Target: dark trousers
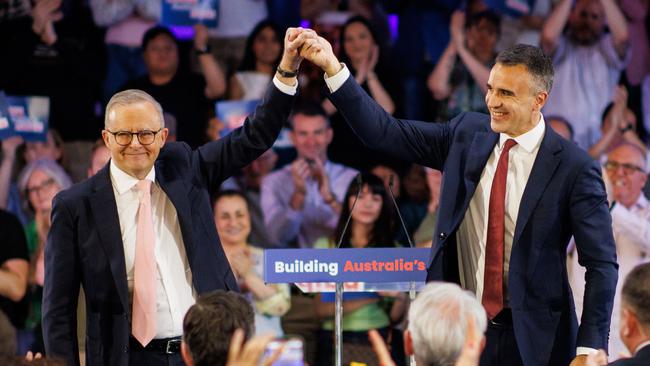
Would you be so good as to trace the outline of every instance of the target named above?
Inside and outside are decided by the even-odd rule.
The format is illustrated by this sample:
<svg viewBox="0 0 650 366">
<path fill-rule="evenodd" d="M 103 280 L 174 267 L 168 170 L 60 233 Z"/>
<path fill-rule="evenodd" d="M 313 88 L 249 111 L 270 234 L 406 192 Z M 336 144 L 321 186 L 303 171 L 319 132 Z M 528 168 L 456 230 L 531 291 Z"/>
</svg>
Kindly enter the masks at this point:
<svg viewBox="0 0 650 366">
<path fill-rule="evenodd" d="M 512 324 L 512 317 L 510 309 L 505 309 L 492 320 L 489 320 L 486 335 L 486 345 L 481 355 L 480 366 L 524 366 L 518 348 Z"/>
</svg>

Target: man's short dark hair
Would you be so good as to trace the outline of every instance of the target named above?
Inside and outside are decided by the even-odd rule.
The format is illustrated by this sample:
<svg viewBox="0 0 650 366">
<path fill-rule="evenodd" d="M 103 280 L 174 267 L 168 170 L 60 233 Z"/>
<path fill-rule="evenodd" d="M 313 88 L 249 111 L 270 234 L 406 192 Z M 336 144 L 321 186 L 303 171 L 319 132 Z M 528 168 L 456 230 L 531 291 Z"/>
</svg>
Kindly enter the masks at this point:
<svg viewBox="0 0 650 366">
<path fill-rule="evenodd" d="M 650 327 L 650 263 L 646 263 L 637 266 L 628 274 L 625 280 L 622 291 L 622 298 L 625 303 L 631 307 L 636 314 L 636 316 L 640 323 L 645 328 Z"/>
<path fill-rule="evenodd" d="M 141 50 L 145 51 L 149 43 L 155 38 L 160 35 L 166 35 L 174 41 L 178 47 L 178 42 L 176 38 L 169 28 L 162 26 L 155 26 L 146 31 L 143 37 L 142 41 Z"/>
<path fill-rule="evenodd" d="M 289 122 L 289 127 L 293 130 L 293 118 L 299 114 L 307 116 L 320 116 L 324 118 L 328 126 L 330 126 L 329 118 L 326 112 L 322 106 L 317 103 L 304 101 L 295 105 L 292 110 L 292 113 L 288 120 Z"/>
<path fill-rule="evenodd" d="M 559 122 L 563 124 L 568 130 L 570 135 L 570 139 L 573 140 L 574 136 L 574 130 L 570 122 L 565 118 L 561 116 L 557 115 L 552 115 L 544 117 L 546 118 L 544 119 L 549 122 L 554 120 Z"/>
<path fill-rule="evenodd" d="M 553 82 L 554 71 L 551 58 L 547 55 L 539 48 L 534 46 L 522 44 L 517 44 L 499 53 L 495 62 L 507 66 L 523 65 L 532 74 L 537 83 L 545 92 L 550 92 Z"/>
<path fill-rule="evenodd" d="M 226 364 L 227 356 L 231 338 L 235 330 L 239 328 L 244 330 L 246 341 L 254 334 L 254 312 L 249 302 L 241 295 L 237 293 L 218 290 L 206 294 L 200 295 L 195 303 L 186 313 L 183 323 L 183 339 L 189 349 L 194 365 L 199 366 L 222 366 Z"/>
</svg>

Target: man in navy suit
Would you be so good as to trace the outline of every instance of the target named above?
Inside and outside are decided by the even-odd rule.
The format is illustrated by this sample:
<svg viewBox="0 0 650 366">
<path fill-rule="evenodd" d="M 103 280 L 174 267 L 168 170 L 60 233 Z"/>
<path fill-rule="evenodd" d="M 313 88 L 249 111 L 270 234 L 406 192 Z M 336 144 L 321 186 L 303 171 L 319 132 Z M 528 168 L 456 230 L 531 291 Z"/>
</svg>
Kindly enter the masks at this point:
<svg viewBox="0 0 650 366">
<path fill-rule="evenodd" d="M 395 157 L 444 171 L 438 219 L 428 271 L 428 280 L 453 281 L 474 292 L 484 305 L 490 320 L 487 333 L 487 344 L 481 359 L 481 365 L 583 365 L 590 351 L 606 346 L 611 312 L 617 277 L 616 255 L 604 186 L 599 165 L 575 145 L 564 140 L 546 125 L 540 111 L 545 103 L 552 85 L 553 71 L 551 60 L 537 47 L 518 45 L 499 54 L 488 79 L 486 102 L 490 114 L 462 113 L 447 123 L 429 123 L 396 119 L 389 115 L 366 94 L 349 75 L 348 67 L 339 63 L 326 40 L 307 30 L 310 35 L 301 48 L 301 55 L 325 70 L 330 99 L 365 144 Z M 566 247 L 572 235 L 576 241 L 581 264 L 586 267 L 586 285 L 582 323 L 578 326 L 565 265 Z"/>
<path fill-rule="evenodd" d="M 296 74 L 278 71 L 262 103 L 243 126 L 220 140 L 208 143 L 193 152 L 186 143 L 165 143 L 168 131 L 165 127 L 160 105 L 150 95 L 138 90 L 129 90 L 116 94 L 107 106 L 103 140 L 111 152 L 111 161 L 93 177 L 61 193 L 54 199 L 51 228 L 45 252 L 45 279 L 43 305 L 43 326 L 47 356 L 63 357 L 69 365 L 79 365 L 76 325 L 76 311 L 79 286 L 83 286 L 86 298 L 86 359 L 88 365 L 183 365 L 179 352 L 183 316 L 199 294 L 218 289 L 239 290 L 222 248 L 214 225 L 210 196 L 229 175 L 251 162 L 272 146 L 290 112 L 293 98 L 279 90 L 296 84 Z M 303 42 L 297 29 L 289 29 L 285 38 L 285 50 L 279 70 L 296 70 L 300 62 L 295 45 Z"/>
</svg>

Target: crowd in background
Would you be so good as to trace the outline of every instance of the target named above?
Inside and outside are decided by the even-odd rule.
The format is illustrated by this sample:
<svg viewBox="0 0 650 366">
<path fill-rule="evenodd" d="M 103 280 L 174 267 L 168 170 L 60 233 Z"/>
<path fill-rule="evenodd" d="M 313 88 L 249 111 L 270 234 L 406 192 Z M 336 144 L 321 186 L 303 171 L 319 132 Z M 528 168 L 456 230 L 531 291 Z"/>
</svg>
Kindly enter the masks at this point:
<svg viewBox="0 0 650 366">
<path fill-rule="evenodd" d="M 519 42 L 540 46 L 555 62 L 554 86 L 543 112 L 545 123 L 601 162 L 611 208 L 620 272 L 610 337 L 610 359 L 628 351 L 619 336 L 622 278 L 650 254 L 650 189 L 648 185 L 650 129 L 650 0 L 533 0 L 526 15 L 516 15 L 489 6 L 493 1 L 359 0 L 221 0 L 219 27 L 194 26 L 192 39 L 179 39 L 169 28 L 159 25 L 161 12 L 159 0 L 0 0 L 0 89 L 11 95 L 37 95 L 50 97 L 49 130 L 45 142 L 24 142 L 19 136 L 3 140 L 0 165 L 0 307 L 16 330 L 17 352 L 43 351 L 40 308 L 43 282 L 43 250 L 50 223 L 51 200 L 60 191 L 104 168 L 110 155 L 100 139 L 105 104 L 116 91 L 134 88 L 148 92 L 162 105 L 171 140 L 183 141 L 195 148 L 222 135 L 225 123 L 215 116 L 215 101 L 261 99 L 279 64 L 286 27 L 308 24 L 326 37 L 359 84 L 386 112 L 401 118 L 443 122 L 464 111 L 486 112 L 485 97 L 488 77 L 498 51 Z M 299 72 L 299 98 L 285 127 L 292 146 L 270 150 L 222 185 L 222 192 L 213 200 L 214 218 L 225 253 L 246 299 L 252 304 L 256 331 L 299 334 L 305 339 L 307 361 L 313 365 L 332 364 L 333 295 L 306 295 L 287 285 L 264 284 L 262 248 L 332 248 L 341 240 L 343 248 L 431 246 L 443 173 L 418 165 L 409 165 L 366 148 L 326 97 L 322 71 L 306 63 Z M 398 365 L 406 364 L 403 336 L 408 324 L 409 300 L 402 293 L 357 293 L 344 297 L 343 328 L 348 360 L 373 353 L 365 333 L 375 328 L 391 346 L 392 357 Z M 567 248 L 567 262 L 579 312 L 584 281 L 574 248 Z M 80 305 L 77 318 L 83 323 L 84 311 Z M 356 196 L 359 200 L 354 211 L 349 210 Z M 404 222 L 397 216 L 393 195 Z"/>
</svg>

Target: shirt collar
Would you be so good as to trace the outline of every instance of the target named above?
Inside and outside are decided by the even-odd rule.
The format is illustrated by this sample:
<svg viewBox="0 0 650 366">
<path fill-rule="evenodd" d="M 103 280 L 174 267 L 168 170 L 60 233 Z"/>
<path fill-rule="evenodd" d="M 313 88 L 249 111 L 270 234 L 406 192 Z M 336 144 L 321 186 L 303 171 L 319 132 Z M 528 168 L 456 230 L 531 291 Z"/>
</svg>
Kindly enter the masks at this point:
<svg viewBox="0 0 650 366">
<path fill-rule="evenodd" d="M 645 347 L 650 345 L 650 340 L 648 340 L 638 345 L 635 350 L 634 355 L 636 355 L 639 351 Z"/>
<path fill-rule="evenodd" d="M 641 192 L 639 197 L 635 204 L 635 206 L 641 209 L 645 209 L 649 207 L 650 205 L 650 201 L 645 197 L 644 192 Z"/>
<path fill-rule="evenodd" d="M 503 148 L 505 142 L 509 139 L 514 139 L 517 143 L 520 146 L 529 153 L 531 153 L 537 149 L 541 143 L 544 136 L 545 130 L 545 123 L 543 115 L 540 114 L 540 120 L 534 128 L 523 134 L 513 138 L 504 133 L 500 133 L 499 144 L 499 149 Z"/>
<path fill-rule="evenodd" d="M 121 195 L 130 190 L 138 183 L 138 179 L 130 175 L 122 170 L 115 164 L 113 158 L 110 161 L 110 173 L 111 179 L 119 195 Z M 152 183 L 155 182 L 155 168 L 152 168 L 149 172 L 145 178 L 145 180 L 150 180 Z"/>
</svg>

